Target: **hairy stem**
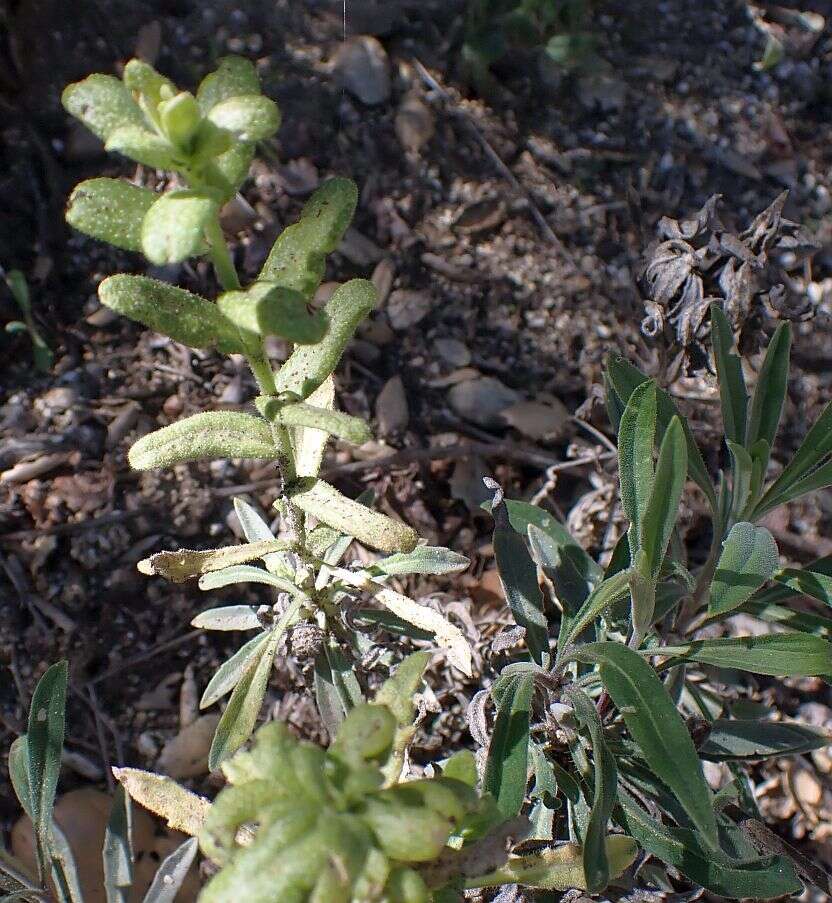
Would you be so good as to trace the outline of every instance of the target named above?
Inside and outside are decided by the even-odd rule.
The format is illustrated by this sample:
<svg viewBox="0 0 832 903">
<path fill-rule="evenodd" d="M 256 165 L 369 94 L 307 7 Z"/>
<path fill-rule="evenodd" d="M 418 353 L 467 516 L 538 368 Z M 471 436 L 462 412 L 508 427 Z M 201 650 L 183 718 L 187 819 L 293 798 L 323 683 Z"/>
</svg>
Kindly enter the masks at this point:
<svg viewBox="0 0 832 903">
<path fill-rule="evenodd" d="M 211 258 L 218 280 L 225 291 L 239 290 L 241 286 L 240 281 L 229 250 L 224 238 L 220 224 L 219 218 L 211 222 L 207 228 L 206 233 L 209 244 Z"/>
</svg>

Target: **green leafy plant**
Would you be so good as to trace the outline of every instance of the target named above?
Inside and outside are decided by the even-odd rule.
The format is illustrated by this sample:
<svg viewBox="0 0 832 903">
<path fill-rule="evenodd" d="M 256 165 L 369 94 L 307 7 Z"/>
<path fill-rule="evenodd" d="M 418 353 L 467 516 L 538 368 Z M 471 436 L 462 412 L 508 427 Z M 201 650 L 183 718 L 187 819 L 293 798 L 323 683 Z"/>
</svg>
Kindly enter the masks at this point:
<svg viewBox="0 0 832 903">
<path fill-rule="evenodd" d="M 24 811 L 32 822 L 35 844 L 37 875 L 30 874 L 26 866 L 0 847 L 0 887 L 4 901 L 57 901 L 61 903 L 85 903 L 74 858 L 67 839 L 53 819 L 53 809 L 58 783 L 65 730 L 65 712 L 68 683 L 68 663 L 64 661 L 51 666 L 41 677 L 32 696 L 27 732 L 14 741 L 9 752 L 9 771 L 13 789 Z M 104 882 L 107 903 L 126 903 L 133 880 L 134 859 L 131 832 L 130 796 L 119 786 L 114 796 L 102 851 Z M 172 903 L 197 853 L 197 842 L 189 838 L 161 862 L 154 879 L 143 898 L 143 903 Z"/>
<path fill-rule="evenodd" d="M 333 178 L 312 194 L 299 219 L 278 237 L 255 282 L 242 288 L 220 228 L 219 210 L 244 179 L 257 141 L 274 133 L 281 119 L 274 103 L 261 95 L 254 67 L 243 59 L 225 58 L 192 95 L 181 91 L 143 62 L 130 61 L 122 80 L 96 74 L 65 89 L 63 103 L 113 149 L 148 165 L 172 170 L 188 185 L 159 194 L 118 180 L 94 179 L 76 186 L 66 216 L 77 229 L 121 247 L 142 252 L 154 263 L 169 263 L 208 254 L 223 290 L 214 301 L 142 275 L 115 275 L 100 283 L 101 303 L 184 344 L 245 356 L 261 392 L 254 400 L 255 412 L 201 412 L 143 437 L 130 448 L 129 461 L 137 471 L 223 457 L 275 460 L 282 490 L 277 506 L 288 528 L 286 538 L 275 538 L 265 520 L 239 498 L 234 504 L 248 543 L 209 551 L 160 552 L 139 564 L 141 571 L 177 582 L 196 578 L 204 590 L 250 582 L 274 589 L 277 600 L 271 606 L 224 606 L 201 613 L 193 623 L 208 630 L 255 630 L 258 634 L 221 667 L 206 689 L 201 705 L 210 706 L 230 693 L 208 760 L 212 770 L 241 747 L 255 727 L 279 645 L 288 635 L 315 658 L 316 695 L 330 734 L 362 696 L 354 668 L 369 642 L 344 617 L 358 597 L 368 597 L 376 605 L 359 613 L 366 623 L 434 637 L 461 671 L 471 673 L 471 653 L 462 631 L 436 611 L 402 595 L 388 585 L 391 576 L 413 573 L 451 573 L 467 566 L 467 559 L 448 550 L 417 545 L 418 537 L 410 527 L 345 496 L 318 476 L 329 436 L 351 443 L 367 442 L 371 434 L 365 422 L 336 410 L 333 371 L 360 321 L 371 311 L 377 298 L 371 282 L 358 278 L 339 286 L 322 309 L 311 303 L 325 272 L 325 256 L 336 248 L 352 217 L 358 194 L 353 182 Z M 346 567 L 340 562 L 353 539 L 388 555 L 367 567 Z M 276 334 L 296 345 L 287 361 L 275 371 L 265 352 L 265 339 Z"/>
<path fill-rule="evenodd" d="M 805 568 L 782 568 L 775 539 L 758 521 L 774 508 L 832 483 L 832 404 L 828 405 L 794 456 L 775 479 L 768 480 L 769 460 L 785 402 L 791 327 L 781 324 L 770 341 L 750 397 L 728 321 L 717 303 L 711 307 L 713 349 L 730 465 L 714 486 L 690 429 L 669 395 L 624 359 L 610 356 L 605 373 L 609 416 L 617 430 L 621 504 L 630 526 L 603 570 L 552 516 L 525 502 L 505 500 L 494 483 L 495 555 L 506 595 L 529 652 L 506 666 L 490 691 L 497 712 L 483 781 L 508 819 L 526 806 L 528 775 L 533 777 L 531 818 L 542 840 L 580 842 L 587 889 L 600 893 L 610 881 L 603 841 L 611 823 L 630 835 L 644 851 L 664 864 L 665 874 L 649 873 L 666 890 L 678 874 L 711 892 L 730 898 L 768 899 L 799 892 L 805 881 L 830 892 L 828 876 L 773 834 L 760 820 L 749 778 L 749 763 L 829 746 L 829 735 L 794 722 L 739 715 L 747 674 L 780 677 L 832 676 L 831 618 L 820 612 L 789 608 L 788 600 L 804 594 L 827 606 L 832 602 L 832 564 L 825 558 Z M 699 485 L 712 515 L 712 541 L 704 562 L 694 567 L 677 523 L 687 479 Z M 773 625 L 771 632 L 744 636 L 729 628 L 716 638 L 713 628 L 741 612 Z M 703 776 L 702 761 L 725 762 L 733 778 L 714 794 Z M 552 592 L 548 606 L 536 578 L 538 570 Z M 552 650 L 547 626 L 559 621 L 557 645 Z M 568 817 L 554 827 L 560 797 Z"/>
<path fill-rule="evenodd" d="M 554 62 L 568 69 L 582 67 L 592 58 L 595 42 L 587 23 L 589 9 L 587 0 L 469 0 L 467 8 L 464 41 L 462 49 L 462 62 L 467 77 L 482 94 L 493 93 L 494 83 L 491 67 L 501 61 L 514 50 L 525 48 L 534 49 L 540 48 Z"/>
<path fill-rule="evenodd" d="M 14 334 L 24 332 L 28 332 L 32 344 L 33 358 L 36 369 L 42 372 L 48 372 L 52 364 L 54 357 L 53 353 L 42 336 L 36 325 L 32 314 L 29 287 L 22 272 L 15 269 L 5 272 L 0 267 L 0 272 L 3 276 L 7 286 L 23 316 L 23 320 L 13 320 L 6 323 L 5 329 L 7 333 Z"/>
</svg>

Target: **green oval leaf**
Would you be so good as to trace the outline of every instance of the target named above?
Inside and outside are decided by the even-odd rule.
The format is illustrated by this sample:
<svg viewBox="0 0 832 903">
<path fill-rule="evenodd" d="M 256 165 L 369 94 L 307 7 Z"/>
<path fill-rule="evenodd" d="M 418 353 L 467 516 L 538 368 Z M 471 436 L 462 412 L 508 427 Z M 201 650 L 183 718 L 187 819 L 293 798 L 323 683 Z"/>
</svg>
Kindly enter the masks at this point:
<svg viewBox="0 0 832 903">
<path fill-rule="evenodd" d="M 719 850 L 716 822 L 711 794 L 702 772 L 702 768 L 689 732 L 666 689 L 652 667 L 630 648 L 612 641 L 584 645 L 575 650 L 571 657 L 585 663 L 598 664 L 602 682 L 622 715 L 630 733 L 652 771 L 673 791 L 692 821 L 712 849 Z"/>
<path fill-rule="evenodd" d="M 328 318 L 324 311 L 311 308 L 306 298 L 298 292 L 270 282 L 259 281 L 254 283 L 245 291 L 232 291 L 224 293 L 217 299 L 217 307 L 237 326 L 259 336 L 277 335 L 299 344 L 315 344 L 323 339 L 328 327 Z"/>
<path fill-rule="evenodd" d="M 110 152 L 117 152 L 139 163 L 158 170 L 174 170 L 177 166 L 177 160 L 174 149 L 166 139 L 141 125 L 123 125 L 110 133 L 104 148 Z"/>
<path fill-rule="evenodd" d="M 162 265 L 181 262 L 190 257 L 203 254 L 206 250 L 205 228 L 218 217 L 218 204 L 214 199 L 196 191 L 186 190 L 174 190 L 162 195 L 147 212 L 142 223 L 141 232 L 142 249 L 148 260 L 157 265 Z"/>
<path fill-rule="evenodd" d="M 124 250 L 141 251 L 141 223 L 146 213 L 159 197 L 154 191 L 118 179 L 98 178 L 79 183 L 71 194 L 66 214 L 66 220 L 72 227 L 94 238 L 105 241 Z"/>
<path fill-rule="evenodd" d="M 187 153 L 191 150 L 192 141 L 201 123 L 201 113 L 197 102 L 193 95 L 188 92 L 180 92 L 173 97 L 160 103 L 158 107 L 158 113 L 161 126 L 168 139 L 174 146 Z"/>
<path fill-rule="evenodd" d="M 250 60 L 236 56 L 227 56 L 219 59 L 216 71 L 209 73 L 201 82 L 197 91 L 197 100 L 203 112 L 207 114 L 220 102 L 235 96 L 257 94 L 261 91 L 255 66 Z"/>
<path fill-rule="evenodd" d="M 779 563 L 778 549 L 774 539 L 767 529 L 745 522 L 739 522 L 733 526 L 724 542 L 711 586 L 708 609 L 709 615 L 723 614 L 738 607 L 748 600 L 764 583 L 773 577 Z"/>
<path fill-rule="evenodd" d="M 239 353 L 245 350 L 236 327 L 221 314 L 214 304 L 199 296 L 177 287 L 146 277 L 121 274 L 107 278 L 100 284 L 98 292 L 102 304 L 177 341 L 195 348 L 207 348 L 214 346 L 227 353 Z"/>
<path fill-rule="evenodd" d="M 280 127 L 281 119 L 279 108 L 272 100 L 259 94 L 230 97 L 214 105 L 208 114 L 208 118 L 213 124 L 230 132 L 239 140 L 247 142 L 261 141 L 275 134 Z"/>
<path fill-rule="evenodd" d="M 269 425 L 260 418 L 238 412 L 227 411 L 223 412 L 206 412 L 194 415 L 151 433 L 136 442 L 128 453 L 129 464 L 136 470 L 146 470 L 190 461 L 209 460 L 220 458 L 249 458 L 274 459 L 277 455 Z"/>
<path fill-rule="evenodd" d="M 216 631 L 232 631 L 261 629 L 262 625 L 254 607 L 249 605 L 232 605 L 209 609 L 202 612 L 192 619 L 191 625 L 198 628 Z"/>
<path fill-rule="evenodd" d="M 525 673 L 511 679 L 497 704 L 497 715 L 488 753 L 483 781 L 483 788 L 493 796 L 501 813 L 506 820 L 518 815 L 525 798 L 528 775 L 529 722 L 534 680 L 532 673 Z"/>
<path fill-rule="evenodd" d="M 77 118 L 100 139 L 105 142 L 117 128 L 132 125 L 141 126 L 144 120 L 141 112 L 123 83 L 113 76 L 102 74 L 93 74 L 82 81 L 67 85 L 62 94 L 61 101 L 66 111 Z"/>
</svg>

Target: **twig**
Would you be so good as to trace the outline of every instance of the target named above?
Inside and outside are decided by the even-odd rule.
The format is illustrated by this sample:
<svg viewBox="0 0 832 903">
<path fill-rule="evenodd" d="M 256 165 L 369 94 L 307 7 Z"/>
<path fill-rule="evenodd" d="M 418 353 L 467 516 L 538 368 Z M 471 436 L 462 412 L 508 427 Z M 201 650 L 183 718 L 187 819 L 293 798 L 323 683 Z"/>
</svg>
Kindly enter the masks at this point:
<svg viewBox="0 0 832 903">
<path fill-rule="evenodd" d="M 205 633 L 204 629 L 197 629 L 159 644 L 139 655 L 120 663 L 102 674 L 95 677 L 88 681 L 88 686 L 93 686 L 147 661 L 162 653 L 178 647 L 192 641 Z"/>
<path fill-rule="evenodd" d="M 554 232 L 546 219 L 528 192 L 500 157 L 472 119 L 465 111 L 452 106 L 452 98 L 436 79 L 415 56 L 413 61 L 423 81 L 442 98 L 452 115 L 464 123 L 472 135 L 482 147 L 486 155 L 502 176 L 507 180 L 514 190 L 524 198 L 533 216 L 545 238 L 552 244 L 569 260 L 574 263 L 574 258 Z"/>
</svg>

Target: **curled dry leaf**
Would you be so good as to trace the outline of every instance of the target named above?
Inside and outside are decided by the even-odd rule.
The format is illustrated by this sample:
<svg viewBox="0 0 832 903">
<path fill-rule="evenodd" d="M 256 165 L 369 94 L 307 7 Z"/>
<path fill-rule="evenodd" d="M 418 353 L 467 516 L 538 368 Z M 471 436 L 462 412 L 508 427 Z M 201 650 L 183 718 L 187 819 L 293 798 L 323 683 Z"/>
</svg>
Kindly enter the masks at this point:
<svg viewBox="0 0 832 903">
<path fill-rule="evenodd" d="M 161 576 L 176 583 L 181 583 L 191 578 L 227 567 L 241 564 L 260 558 L 269 553 L 291 550 L 293 544 L 284 540 L 264 540 L 257 542 L 205 551 L 184 549 L 174 552 L 159 552 L 139 562 L 137 568 L 143 574 Z"/>
</svg>

